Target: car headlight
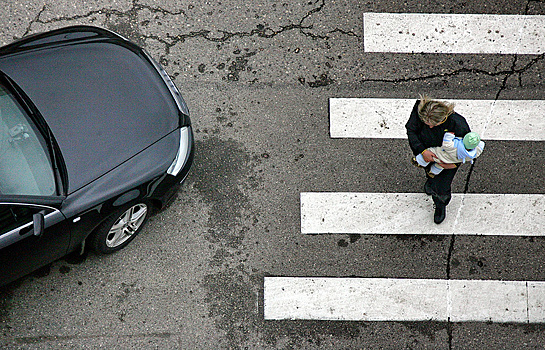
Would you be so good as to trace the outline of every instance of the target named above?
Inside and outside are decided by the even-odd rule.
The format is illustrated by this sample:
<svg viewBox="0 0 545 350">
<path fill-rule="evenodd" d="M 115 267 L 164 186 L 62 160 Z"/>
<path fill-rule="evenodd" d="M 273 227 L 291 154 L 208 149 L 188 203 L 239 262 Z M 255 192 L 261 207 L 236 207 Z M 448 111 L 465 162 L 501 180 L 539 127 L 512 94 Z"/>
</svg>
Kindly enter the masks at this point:
<svg viewBox="0 0 545 350">
<path fill-rule="evenodd" d="M 175 159 L 168 169 L 166 173 L 172 175 L 176 177 L 185 164 L 189 155 L 190 149 L 190 133 L 191 135 L 190 127 L 186 126 L 179 129 L 180 131 L 180 138 L 179 149 Z"/>
</svg>

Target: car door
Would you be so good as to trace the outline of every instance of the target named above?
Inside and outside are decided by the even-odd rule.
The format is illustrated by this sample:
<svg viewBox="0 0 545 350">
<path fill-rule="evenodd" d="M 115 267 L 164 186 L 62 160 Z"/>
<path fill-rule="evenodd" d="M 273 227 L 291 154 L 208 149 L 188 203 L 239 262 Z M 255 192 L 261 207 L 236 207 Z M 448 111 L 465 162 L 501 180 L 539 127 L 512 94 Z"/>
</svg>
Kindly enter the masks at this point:
<svg viewBox="0 0 545 350">
<path fill-rule="evenodd" d="M 70 241 L 70 234 L 69 227 L 62 213 L 53 207 L 42 205 L 35 205 L 23 203 L 12 203 L 0 202 L 0 285 L 6 284 L 60 258 L 66 254 Z M 44 228 L 35 233 L 34 226 L 35 219 L 43 218 L 43 222 L 37 221 Z"/>
</svg>

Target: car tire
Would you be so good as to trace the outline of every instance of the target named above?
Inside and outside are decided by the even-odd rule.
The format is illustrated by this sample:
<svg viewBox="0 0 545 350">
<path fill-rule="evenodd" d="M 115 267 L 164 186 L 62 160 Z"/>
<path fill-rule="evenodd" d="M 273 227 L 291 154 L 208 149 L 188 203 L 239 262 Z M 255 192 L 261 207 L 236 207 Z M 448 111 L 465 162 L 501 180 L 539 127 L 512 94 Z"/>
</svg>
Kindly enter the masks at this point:
<svg viewBox="0 0 545 350">
<path fill-rule="evenodd" d="M 145 225 L 150 215 L 151 207 L 149 203 L 140 201 L 123 207 L 117 210 L 101 224 L 98 227 L 90 236 L 88 240 L 91 249 L 98 253 L 105 254 L 113 253 L 122 249 L 129 244 L 142 229 Z"/>
</svg>

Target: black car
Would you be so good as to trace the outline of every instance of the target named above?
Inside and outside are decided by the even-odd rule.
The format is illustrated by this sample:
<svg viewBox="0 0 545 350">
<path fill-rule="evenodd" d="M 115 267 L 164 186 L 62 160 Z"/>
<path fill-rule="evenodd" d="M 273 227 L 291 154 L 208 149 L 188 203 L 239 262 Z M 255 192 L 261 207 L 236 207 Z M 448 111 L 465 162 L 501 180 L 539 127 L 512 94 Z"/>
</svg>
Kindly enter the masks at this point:
<svg viewBox="0 0 545 350">
<path fill-rule="evenodd" d="M 151 212 L 168 204 L 187 175 L 193 160 L 194 144 L 188 109 L 181 95 L 165 71 L 141 47 L 106 29 L 86 26 L 74 26 L 26 37 L 0 49 L 0 285 L 6 284 L 74 251 L 82 251 L 87 246 L 100 253 L 110 253 L 125 247 L 142 228 Z"/>
</svg>

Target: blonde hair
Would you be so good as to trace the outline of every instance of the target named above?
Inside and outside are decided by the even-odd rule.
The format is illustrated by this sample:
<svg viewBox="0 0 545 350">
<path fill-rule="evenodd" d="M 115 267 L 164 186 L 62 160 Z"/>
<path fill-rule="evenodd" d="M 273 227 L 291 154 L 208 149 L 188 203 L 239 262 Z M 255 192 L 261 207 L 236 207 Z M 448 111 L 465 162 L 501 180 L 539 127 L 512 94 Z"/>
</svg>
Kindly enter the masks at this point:
<svg viewBox="0 0 545 350">
<path fill-rule="evenodd" d="M 445 121 L 447 117 L 453 113 L 454 109 L 454 105 L 453 103 L 438 101 L 433 100 L 427 96 L 420 95 L 420 102 L 418 108 L 418 114 L 420 118 L 424 123 L 428 123 L 434 125 L 440 124 Z"/>
</svg>

